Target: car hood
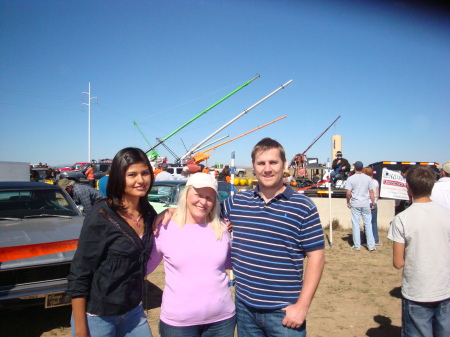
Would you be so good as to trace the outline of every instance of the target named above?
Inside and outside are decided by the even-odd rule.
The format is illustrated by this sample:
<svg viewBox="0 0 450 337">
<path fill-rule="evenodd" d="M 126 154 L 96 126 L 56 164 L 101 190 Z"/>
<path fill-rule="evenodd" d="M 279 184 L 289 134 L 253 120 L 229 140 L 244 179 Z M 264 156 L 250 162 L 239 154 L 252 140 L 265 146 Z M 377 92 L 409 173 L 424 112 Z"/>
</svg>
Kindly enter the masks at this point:
<svg viewBox="0 0 450 337">
<path fill-rule="evenodd" d="M 74 216 L 70 218 L 51 217 L 24 219 L 21 221 L 0 221 L 0 248 L 54 242 L 77 239 L 78 240 L 84 218 L 83 216 Z M 30 266 L 58 263 L 72 260 L 75 250 L 63 252 L 16 260 L 8 261 L 0 263 L 0 270 Z"/>
</svg>

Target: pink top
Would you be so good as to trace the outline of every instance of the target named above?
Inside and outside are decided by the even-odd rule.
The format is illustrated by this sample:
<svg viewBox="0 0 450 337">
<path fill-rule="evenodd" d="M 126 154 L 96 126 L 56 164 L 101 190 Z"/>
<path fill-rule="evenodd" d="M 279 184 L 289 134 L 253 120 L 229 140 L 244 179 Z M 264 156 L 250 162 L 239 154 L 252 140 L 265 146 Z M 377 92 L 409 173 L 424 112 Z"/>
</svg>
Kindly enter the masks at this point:
<svg viewBox="0 0 450 337">
<path fill-rule="evenodd" d="M 147 274 L 151 273 L 164 257 L 165 281 L 165 288 L 163 293 L 160 319 L 165 323 L 174 326 L 189 326 L 213 323 L 233 317 L 235 313 L 235 307 L 228 284 L 228 277 L 224 269 L 231 269 L 231 243 L 228 231 L 224 232 L 221 240 L 217 240 L 213 229 L 207 224 L 185 224 L 181 230 L 176 222 L 171 221 L 168 225 L 163 227 L 160 223 L 158 235 L 154 239 L 154 245 L 147 266 Z"/>
</svg>

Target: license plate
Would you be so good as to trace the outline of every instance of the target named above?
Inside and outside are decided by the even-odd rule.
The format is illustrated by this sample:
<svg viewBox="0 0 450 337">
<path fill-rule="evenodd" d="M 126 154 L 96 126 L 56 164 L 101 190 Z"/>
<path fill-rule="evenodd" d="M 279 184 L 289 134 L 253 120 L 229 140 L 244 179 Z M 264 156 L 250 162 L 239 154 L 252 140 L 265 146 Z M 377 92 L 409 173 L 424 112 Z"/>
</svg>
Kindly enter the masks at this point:
<svg viewBox="0 0 450 337">
<path fill-rule="evenodd" d="M 71 304 L 71 300 L 69 296 L 68 296 L 66 292 L 57 292 L 59 293 L 55 293 L 47 294 L 45 297 L 45 308 L 50 308 L 62 306 L 69 305 Z"/>
</svg>

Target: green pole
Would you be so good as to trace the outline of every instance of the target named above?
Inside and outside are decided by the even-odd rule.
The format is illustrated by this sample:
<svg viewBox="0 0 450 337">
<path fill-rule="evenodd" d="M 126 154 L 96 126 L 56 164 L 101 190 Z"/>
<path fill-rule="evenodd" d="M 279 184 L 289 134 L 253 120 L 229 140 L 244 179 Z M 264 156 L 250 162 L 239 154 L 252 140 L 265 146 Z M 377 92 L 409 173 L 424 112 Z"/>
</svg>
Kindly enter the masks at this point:
<svg viewBox="0 0 450 337">
<path fill-rule="evenodd" d="M 158 153 L 154 150 L 152 150 L 147 152 L 147 156 L 148 156 L 150 161 L 154 161 L 157 159 L 158 155 Z M 136 121 L 133 121 L 133 123 L 136 127 L 147 143 L 149 147 L 150 146 L 151 148 L 151 145 L 149 141 L 146 137 L 142 131 L 139 127 Z"/>
<path fill-rule="evenodd" d="M 165 141 L 185 127 L 210 110 L 231 96 L 249 84 L 261 76 L 257 75 L 250 80 L 246 82 L 224 97 L 209 107 L 187 122 L 165 137 L 163 138 L 155 145 L 145 152 L 147 153 L 151 151 Z"/>
</svg>

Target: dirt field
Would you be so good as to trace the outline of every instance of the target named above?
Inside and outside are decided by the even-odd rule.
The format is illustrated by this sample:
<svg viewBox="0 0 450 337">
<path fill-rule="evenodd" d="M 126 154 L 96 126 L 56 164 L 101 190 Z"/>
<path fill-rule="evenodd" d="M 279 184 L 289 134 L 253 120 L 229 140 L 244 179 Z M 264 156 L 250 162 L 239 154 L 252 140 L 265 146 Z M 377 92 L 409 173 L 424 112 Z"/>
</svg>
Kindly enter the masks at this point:
<svg viewBox="0 0 450 337">
<path fill-rule="evenodd" d="M 335 336 L 340 337 L 368 336 L 373 337 L 389 337 L 400 336 L 401 316 L 400 286 L 401 282 L 401 272 L 392 267 L 392 243 L 386 239 L 386 232 L 381 232 L 380 237 L 384 245 L 378 247 L 377 252 L 371 253 L 364 249 L 358 252 L 350 251 L 351 230 L 338 230 L 333 232 L 333 239 L 332 246 L 326 245 L 326 264 L 323 276 L 308 316 L 307 322 L 308 336 L 313 337 Z M 70 306 L 46 310 L 37 308 L 24 310 L 0 313 L 0 327 L 2 337 L 33 337 L 37 336 L 54 337 L 70 336 Z M 159 316 L 159 309 L 164 281 L 162 264 L 149 278 L 148 309 L 148 317 L 152 331 L 155 337 L 159 336 L 157 327 Z M 329 240 L 329 230 L 325 232 Z"/>
</svg>

